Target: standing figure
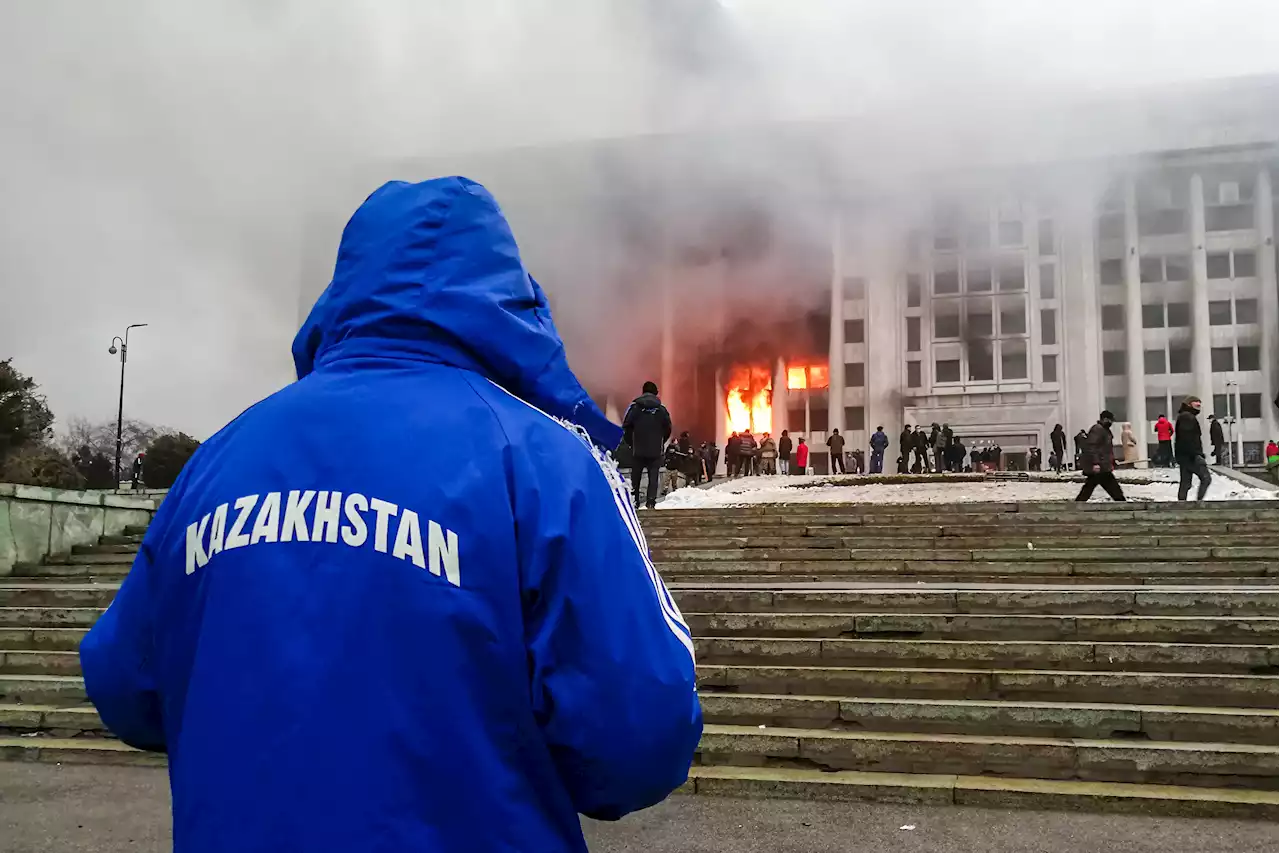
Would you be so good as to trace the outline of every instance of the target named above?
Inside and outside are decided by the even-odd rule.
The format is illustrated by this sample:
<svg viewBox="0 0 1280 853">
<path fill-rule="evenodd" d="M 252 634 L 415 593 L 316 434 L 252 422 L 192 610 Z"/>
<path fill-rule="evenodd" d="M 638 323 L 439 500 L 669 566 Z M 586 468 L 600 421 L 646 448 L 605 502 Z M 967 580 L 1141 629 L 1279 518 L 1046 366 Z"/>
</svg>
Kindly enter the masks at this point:
<svg viewBox="0 0 1280 853">
<path fill-rule="evenodd" d="M 632 450 L 632 463 L 631 472 L 633 499 L 636 508 L 640 507 L 640 487 L 642 474 L 648 477 L 647 489 L 644 506 L 652 510 L 656 505 L 659 487 L 659 475 L 665 445 L 670 436 L 672 428 L 670 414 L 660 400 L 656 383 L 649 381 L 642 385 L 642 394 L 635 398 L 626 411 L 623 422 L 624 438 Z"/>
<path fill-rule="evenodd" d="M 838 468 L 840 473 L 846 473 L 844 462 L 844 439 L 839 433 L 838 429 L 833 429 L 831 435 L 826 441 L 830 454 L 831 466 L 830 471 L 834 474 Z"/>
<path fill-rule="evenodd" d="M 1110 428 L 1115 420 L 1111 411 L 1105 410 L 1100 413 L 1098 421 L 1090 428 L 1082 445 L 1081 465 L 1086 475 L 1085 482 L 1075 501 L 1088 501 L 1095 488 L 1100 485 L 1114 501 L 1126 501 L 1121 488 L 1113 473 L 1115 467 L 1114 446 L 1114 439 Z"/>
<path fill-rule="evenodd" d="M 1060 473 L 1065 464 L 1065 459 L 1066 439 L 1065 432 L 1061 424 L 1056 423 L 1050 435 L 1051 443 L 1051 457 L 1050 464 L 1054 471 Z"/>
<path fill-rule="evenodd" d="M 1188 496 L 1193 475 L 1198 478 L 1197 500 L 1203 500 L 1208 490 L 1212 478 L 1203 451 L 1201 426 L 1198 417 L 1202 404 L 1200 398 L 1193 395 L 1185 398 L 1178 412 L 1174 433 L 1174 454 L 1180 473 L 1178 500 L 1185 501 Z"/>
<path fill-rule="evenodd" d="M 1210 443 L 1214 449 L 1215 464 L 1220 465 L 1229 464 L 1227 443 L 1224 436 L 1224 432 L 1221 423 L 1212 413 L 1208 418 L 1210 426 Z"/>
<path fill-rule="evenodd" d="M 766 475 L 772 475 L 777 473 L 777 468 L 776 464 L 778 453 L 776 444 L 766 431 L 762 436 L 760 447 L 761 469 L 762 473 Z"/>
<path fill-rule="evenodd" d="M 793 473 L 800 475 L 806 474 L 809 460 L 809 449 L 804 438 L 802 436 L 798 441 L 795 454 L 796 458 L 796 465 Z"/>
<path fill-rule="evenodd" d="M 875 433 L 871 436 L 870 443 L 871 455 L 869 473 L 878 474 L 883 472 L 884 454 L 890 440 L 883 430 L 883 426 L 877 426 Z"/>
<path fill-rule="evenodd" d="M 1173 463 L 1173 451 L 1172 442 L 1174 430 L 1173 424 L 1167 419 L 1164 413 L 1159 413 L 1153 428 L 1158 440 L 1158 457 L 1157 464 L 1163 467 L 1171 467 Z"/>
<path fill-rule="evenodd" d="M 779 473 L 785 475 L 790 473 L 790 466 L 793 443 L 788 431 L 784 429 L 779 439 L 777 449 L 778 453 Z"/>
</svg>

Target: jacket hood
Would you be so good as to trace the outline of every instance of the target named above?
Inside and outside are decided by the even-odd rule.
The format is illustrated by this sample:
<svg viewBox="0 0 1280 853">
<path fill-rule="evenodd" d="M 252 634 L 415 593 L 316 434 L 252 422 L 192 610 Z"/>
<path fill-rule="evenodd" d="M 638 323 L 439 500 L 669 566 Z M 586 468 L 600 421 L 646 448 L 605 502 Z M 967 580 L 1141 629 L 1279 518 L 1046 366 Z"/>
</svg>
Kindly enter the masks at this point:
<svg viewBox="0 0 1280 853">
<path fill-rule="evenodd" d="M 482 185 L 460 176 L 415 183 L 389 182 L 370 195 L 351 218 L 343 231 L 332 281 L 319 298 L 293 341 L 292 351 L 298 379 L 341 360 L 371 358 L 418 360 L 450 365 L 482 375 L 533 406 L 584 428 L 596 443 L 611 450 L 621 441 L 622 429 L 611 423 L 591 400 L 570 369 L 543 291 L 524 268 L 513 234 L 496 201 Z"/>
<path fill-rule="evenodd" d="M 1190 402 L 1184 402 L 1180 405 L 1179 414 L 1184 413 L 1190 413 L 1195 416 L 1199 416 L 1199 412 L 1191 406 Z"/>
<path fill-rule="evenodd" d="M 644 393 L 633 399 L 633 404 L 644 409 L 651 409 L 661 406 L 661 401 L 658 395 L 650 393 Z"/>
</svg>

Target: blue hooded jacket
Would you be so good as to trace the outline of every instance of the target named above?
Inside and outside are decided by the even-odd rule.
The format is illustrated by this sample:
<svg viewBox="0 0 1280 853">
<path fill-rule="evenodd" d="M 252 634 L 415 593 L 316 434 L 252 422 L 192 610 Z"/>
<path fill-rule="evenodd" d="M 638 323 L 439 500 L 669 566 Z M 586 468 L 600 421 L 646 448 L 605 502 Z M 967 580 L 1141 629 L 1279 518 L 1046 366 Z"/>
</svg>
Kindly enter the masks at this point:
<svg viewBox="0 0 1280 853">
<path fill-rule="evenodd" d="M 344 230 L 333 279 L 293 343 L 299 380 L 245 412 L 198 450 L 161 506 L 118 596 L 80 646 L 86 688 L 106 725 L 128 744 L 169 753 L 176 851 L 584 851 L 577 813 L 608 820 L 658 802 L 685 780 L 701 730 L 691 638 L 652 563 L 624 484 L 598 446 L 616 446 L 619 431 L 591 403 L 568 368 L 544 298 L 522 265 L 513 236 L 492 196 L 474 181 L 449 177 L 419 184 L 389 183 L 368 197 Z"/>
</svg>

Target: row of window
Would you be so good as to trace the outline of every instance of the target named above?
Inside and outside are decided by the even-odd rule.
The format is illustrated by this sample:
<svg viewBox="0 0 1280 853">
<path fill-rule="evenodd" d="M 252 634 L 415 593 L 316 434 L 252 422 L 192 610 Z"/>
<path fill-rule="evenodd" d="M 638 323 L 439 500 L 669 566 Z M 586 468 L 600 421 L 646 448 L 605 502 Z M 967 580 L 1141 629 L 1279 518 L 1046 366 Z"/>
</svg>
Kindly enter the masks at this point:
<svg viewBox="0 0 1280 853">
<path fill-rule="evenodd" d="M 933 248 L 939 252 L 954 252 L 961 248 L 961 231 L 963 231 L 963 247 L 968 249 L 983 250 L 996 246 L 1005 247 L 1018 247 L 1024 245 L 1024 232 L 1022 220 L 1014 218 L 1001 218 L 995 224 L 994 233 L 990 221 L 975 221 L 961 227 L 954 222 L 936 222 L 933 238 Z M 1039 254 L 1047 256 L 1055 253 L 1055 231 L 1053 219 L 1043 218 L 1038 223 Z M 908 250 L 912 257 L 918 257 L 919 236 L 914 234 L 908 237 Z"/>
<path fill-rule="evenodd" d="M 1167 303 L 1151 303 L 1142 305 L 1142 328 L 1184 328 L 1192 326 L 1192 314 L 1190 302 L 1171 302 Z M 1258 322 L 1258 301 L 1252 298 L 1240 298 L 1233 300 L 1213 300 L 1209 302 L 1209 325 L 1254 324 Z M 1109 331 L 1124 330 L 1126 313 L 1125 305 L 1102 305 L 1101 310 L 1102 329 Z"/>
<path fill-rule="evenodd" d="M 1213 280 L 1253 277 L 1257 275 L 1257 256 L 1253 250 L 1237 250 L 1233 251 L 1209 253 L 1206 258 L 1207 278 Z M 1145 283 L 1189 281 L 1191 277 L 1190 260 L 1186 255 L 1166 255 L 1162 256 L 1143 256 L 1139 262 L 1140 281 Z M 1122 285 L 1124 281 L 1124 261 L 1120 259 L 1108 259 L 1100 261 L 1099 278 L 1102 285 Z"/>
<path fill-rule="evenodd" d="M 1187 211 L 1177 208 L 1165 208 L 1138 212 L 1137 218 L 1138 235 L 1142 237 L 1171 235 L 1185 233 L 1189 230 L 1189 216 Z M 1252 229 L 1254 225 L 1254 209 L 1252 205 L 1206 206 L 1205 213 L 1205 232 L 1217 232 Z M 1097 220 L 1099 239 L 1124 240 L 1124 213 L 1117 212 L 1100 215 Z"/>
<path fill-rule="evenodd" d="M 1223 418 L 1229 414 L 1242 419 L 1262 418 L 1262 395 L 1258 393 L 1240 393 L 1238 410 L 1226 394 L 1214 395 L 1212 413 Z M 1145 398 L 1146 417 L 1152 423 L 1161 413 L 1172 419 L 1185 394 L 1172 394 L 1171 399 L 1161 396 Z M 1103 406 L 1115 415 L 1118 422 L 1129 421 L 1126 396 L 1106 397 Z"/>
<path fill-rule="evenodd" d="M 957 339 L 963 337 L 992 337 L 997 336 L 1004 337 L 1025 335 L 1027 331 L 1026 305 L 1024 299 L 1019 298 L 999 300 L 995 311 L 991 299 L 966 300 L 963 304 L 957 300 L 935 303 L 934 339 Z M 912 339 L 912 321 L 919 318 L 908 318 L 908 342 Z M 999 321 L 998 331 L 993 324 L 993 318 L 998 315 Z"/>
<path fill-rule="evenodd" d="M 1167 351 L 1163 348 L 1144 350 L 1144 375 L 1192 373 L 1192 351 L 1190 347 L 1170 347 Z M 1256 346 L 1241 346 L 1212 347 L 1210 351 L 1212 373 L 1260 370 L 1260 348 Z M 1107 376 L 1122 376 L 1127 374 L 1127 359 L 1125 350 L 1105 350 L 1103 354 L 1103 373 Z"/>
</svg>

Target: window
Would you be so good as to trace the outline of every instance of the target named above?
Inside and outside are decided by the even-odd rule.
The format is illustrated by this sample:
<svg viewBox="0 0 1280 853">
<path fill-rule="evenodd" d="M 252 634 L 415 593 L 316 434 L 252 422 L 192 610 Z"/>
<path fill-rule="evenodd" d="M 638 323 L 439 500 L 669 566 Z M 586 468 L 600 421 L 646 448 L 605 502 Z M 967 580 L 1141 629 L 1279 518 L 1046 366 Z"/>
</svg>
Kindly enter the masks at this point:
<svg viewBox="0 0 1280 853">
<path fill-rule="evenodd" d="M 803 432 L 806 421 L 805 407 L 802 400 L 798 405 L 792 404 L 788 406 L 787 424 L 792 426 L 792 432 Z"/>
<path fill-rule="evenodd" d="M 1234 347 L 1211 347 L 1211 368 L 1213 372 L 1229 372 L 1234 370 Z"/>
<path fill-rule="evenodd" d="M 1258 418 L 1262 417 L 1262 413 L 1261 394 L 1255 393 L 1240 395 L 1240 417 L 1245 418 Z"/>
<path fill-rule="evenodd" d="M 1143 328 L 1160 328 L 1164 327 L 1164 307 L 1163 303 L 1157 303 L 1155 304 L 1144 304 L 1142 307 L 1142 320 Z"/>
<path fill-rule="evenodd" d="M 1001 345 L 1001 377 L 1003 381 L 1027 379 L 1027 355 L 1025 343 L 1021 341 L 1004 341 Z"/>
<path fill-rule="evenodd" d="M 1205 200 L 1208 205 L 1233 205 L 1240 203 L 1240 183 L 1233 181 L 1220 181 L 1205 185 Z"/>
<path fill-rule="evenodd" d="M 989 247 L 990 243 L 990 228 L 988 223 L 984 221 L 979 223 L 972 223 L 967 226 L 965 238 L 966 244 L 969 248 L 978 249 L 985 249 Z"/>
<path fill-rule="evenodd" d="M 1046 263 L 1039 266 L 1040 279 L 1039 288 L 1039 294 L 1041 299 L 1050 299 L 1054 298 L 1056 287 L 1056 282 L 1055 277 L 1056 269 L 1055 265 Z"/>
<path fill-rule="evenodd" d="M 907 275 L 907 307 L 912 308 L 921 306 L 921 296 L 920 275 L 912 273 Z"/>
<path fill-rule="evenodd" d="M 1241 371 L 1260 370 L 1260 349 L 1256 346 L 1238 346 L 1238 362 L 1237 369 Z"/>
<path fill-rule="evenodd" d="M 810 431 L 826 433 L 829 429 L 828 410 L 826 406 L 816 407 L 811 402 L 810 409 Z"/>
<path fill-rule="evenodd" d="M 1209 279 L 1225 279 L 1230 278 L 1231 274 L 1230 267 L 1230 253 L 1212 253 L 1207 256 L 1207 274 Z"/>
<path fill-rule="evenodd" d="M 1019 297 L 1016 302 L 1002 304 L 1000 310 L 1000 335 L 1004 337 L 1025 334 L 1027 330 L 1025 305 Z"/>
<path fill-rule="evenodd" d="M 1138 218 L 1138 226 L 1139 234 L 1143 236 L 1173 234 L 1184 232 L 1186 228 L 1184 211 L 1176 208 L 1160 209 L 1140 212 Z"/>
<path fill-rule="evenodd" d="M 1123 350 L 1108 350 L 1103 352 L 1103 372 L 1105 376 L 1120 376 L 1126 374 L 1126 352 Z"/>
<path fill-rule="evenodd" d="M 1167 325 L 1171 328 L 1178 328 L 1189 327 L 1191 324 L 1191 311 L 1189 303 L 1181 302 L 1169 303 L 1166 305 L 1167 319 Z"/>
<path fill-rule="evenodd" d="M 1145 283 L 1152 282 L 1159 282 L 1164 280 L 1163 259 L 1159 257 L 1142 257 L 1139 262 L 1140 274 L 1140 281 Z"/>
<path fill-rule="evenodd" d="M 1191 349 L 1188 347 L 1170 347 L 1169 352 L 1169 372 L 1172 374 L 1185 374 L 1191 372 Z"/>
<path fill-rule="evenodd" d="M 865 429 L 865 408 L 860 406 L 845 407 L 845 426 L 847 431 L 861 430 Z"/>
<path fill-rule="evenodd" d="M 1038 227 L 1039 254 L 1042 256 L 1047 256 L 1055 254 L 1055 243 L 1054 224 L 1052 219 L 1040 219 Z"/>
<path fill-rule="evenodd" d="M 995 381 L 992 343 L 984 341 L 970 343 L 968 347 L 968 368 L 970 381 Z"/>
<path fill-rule="evenodd" d="M 907 364 L 907 388 L 917 388 L 921 387 L 921 363 L 918 361 L 909 361 Z"/>
<path fill-rule="evenodd" d="M 1186 281 L 1190 279 L 1190 266 L 1188 258 L 1181 256 L 1169 256 L 1164 259 L 1165 267 L 1165 280 L 1171 282 Z"/>
<path fill-rule="evenodd" d="M 912 229 L 907 236 L 907 241 L 908 257 L 913 260 L 920 258 L 920 251 L 923 238 L 922 232 L 918 229 Z"/>
<path fill-rule="evenodd" d="M 1233 277 L 1238 278 L 1251 277 L 1257 275 L 1256 264 L 1256 256 L 1254 252 L 1250 251 L 1235 251 L 1233 254 Z"/>
<path fill-rule="evenodd" d="M 1057 343 L 1056 332 L 1056 312 L 1051 309 L 1042 309 L 1040 313 L 1041 319 L 1041 345 L 1051 345 Z"/>
<path fill-rule="evenodd" d="M 843 281 L 844 297 L 848 299 L 860 299 L 865 298 L 865 279 L 862 277 L 848 277 Z"/>
<path fill-rule="evenodd" d="M 1115 239 L 1124 239 L 1124 213 L 1108 213 L 1098 217 L 1098 236 L 1100 240 Z"/>
<path fill-rule="evenodd" d="M 990 299 L 981 299 L 979 300 L 970 300 L 966 306 L 967 318 L 968 325 L 967 330 L 969 336 L 988 337 L 993 336 L 993 324 Z"/>
<path fill-rule="evenodd" d="M 1230 300 L 1209 301 L 1209 317 L 1210 325 L 1230 325 L 1232 322 L 1232 312 Z"/>
<path fill-rule="evenodd" d="M 957 359 L 941 359 L 936 361 L 935 365 L 936 381 L 939 383 L 952 383 L 960 381 L 960 361 Z"/>
<path fill-rule="evenodd" d="M 992 270 L 988 267 L 980 265 L 966 268 L 966 286 L 967 292 L 974 293 L 990 292 L 992 288 Z"/>
<path fill-rule="evenodd" d="M 1166 354 L 1164 349 L 1144 350 L 1144 375 L 1156 375 L 1166 373 Z"/>
<path fill-rule="evenodd" d="M 1256 299 L 1237 299 L 1235 303 L 1235 318 L 1237 324 L 1246 324 L 1258 322 L 1258 304 Z"/>
<path fill-rule="evenodd" d="M 1123 284 L 1124 278 L 1123 265 L 1123 261 L 1118 259 L 1102 261 L 1100 265 L 1100 282 L 1104 285 L 1118 285 Z"/>
<path fill-rule="evenodd" d="M 955 294 L 959 292 L 959 275 L 957 270 L 938 270 L 934 272 L 934 291 L 935 295 Z"/>
<path fill-rule="evenodd" d="M 1004 221 L 1000 222 L 998 227 L 999 237 L 1000 246 L 1014 246 L 1021 245 L 1023 241 L 1023 237 L 1022 222 L 1016 221 Z"/>
<path fill-rule="evenodd" d="M 1112 412 L 1115 417 L 1116 422 L 1122 422 L 1128 420 L 1127 401 L 1126 397 L 1104 397 L 1104 408 Z"/>
<path fill-rule="evenodd" d="M 921 348 L 921 322 L 919 317 L 908 317 L 906 321 L 907 352 L 918 352 Z"/>
<path fill-rule="evenodd" d="M 1213 404 L 1212 413 L 1221 418 L 1233 414 L 1233 410 L 1230 404 L 1229 396 L 1226 394 L 1215 394 L 1213 397 Z"/>
<path fill-rule="evenodd" d="M 1229 206 L 1214 206 L 1206 207 L 1205 214 L 1205 223 L 1206 231 L 1211 232 L 1250 229 L 1254 227 L 1254 211 L 1252 205 L 1231 205 Z"/>
<path fill-rule="evenodd" d="M 1125 327 L 1125 310 L 1123 305 L 1103 305 L 1101 309 L 1102 330 L 1123 330 Z"/>
<path fill-rule="evenodd" d="M 1016 265 L 1012 264 L 1002 265 L 999 269 L 999 289 L 1004 292 L 1025 290 L 1025 271 L 1022 263 Z"/>
<path fill-rule="evenodd" d="M 1052 354 L 1042 356 L 1042 381 L 1046 383 L 1055 383 L 1058 381 L 1057 372 L 1057 356 Z"/>
<path fill-rule="evenodd" d="M 1145 408 L 1148 421 L 1154 422 L 1160 414 L 1168 412 L 1167 398 L 1163 396 L 1157 397 L 1145 397 Z"/>
<path fill-rule="evenodd" d="M 960 338 L 960 309 L 959 302 L 952 300 L 938 302 L 935 306 L 934 325 L 934 338 Z"/>
<path fill-rule="evenodd" d="M 1264 444 L 1260 441 L 1255 441 L 1251 442 L 1243 442 L 1243 463 L 1248 464 L 1255 465 L 1263 463 Z"/>
<path fill-rule="evenodd" d="M 864 322 L 861 318 L 860 319 L 846 320 L 844 326 L 846 343 L 864 343 Z"/>
<path fill-rule="evenodd" d="M 852 388 L 865 387 L 865 364 L 860 362 L 845 364 L 845 386 Z"/>
</svg>

